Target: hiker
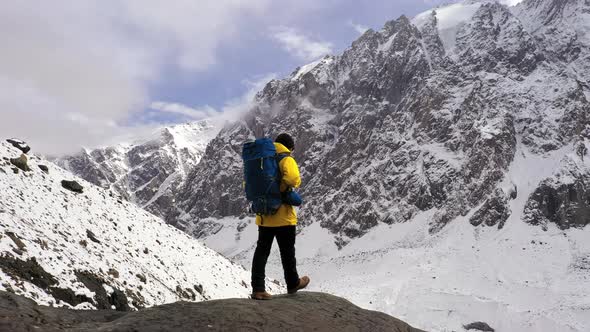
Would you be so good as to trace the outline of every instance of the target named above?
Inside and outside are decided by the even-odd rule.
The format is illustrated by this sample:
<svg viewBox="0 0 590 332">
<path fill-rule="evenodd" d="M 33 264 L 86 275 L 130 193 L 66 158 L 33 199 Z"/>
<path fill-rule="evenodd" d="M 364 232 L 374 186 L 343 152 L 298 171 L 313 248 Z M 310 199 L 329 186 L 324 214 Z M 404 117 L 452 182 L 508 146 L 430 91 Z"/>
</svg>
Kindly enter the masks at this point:
<svg viewBox="0 0 590 332">
<path fill-rule="evenodd" d="M 258 240 L 253 259 L 251 284 L 253 289 L 252 298 L 258 300 L 271 300 L 271 295 L 265 290 L 265 268 L 272 244 L 275 237 L 279 246 L 284 275 L 287 286 L 288 293 L 293 294 L 307 286 L 311 280 L 306 276 L 299 278 L 296 266 L 295 247 L 297 217 L 294 205 L 300 204 L 300 200 L 296 194 L 295 201 L 299 199 L 297 203 L 290 202 L 289 193 L 294 193 L 291 189 L 300 187 L 301 181 L 298 165 L 291 154 L 295 147 L 295 142 L 290 135 L 284 133 L 277 136 L 274 143 L 277 155 L 283 157 L 277 162 L 281 176 L 280 191 L 283 197 L 276 213 L 268 215 L 258 214 L 255 221 L 258 226 Z"/>
</svg>

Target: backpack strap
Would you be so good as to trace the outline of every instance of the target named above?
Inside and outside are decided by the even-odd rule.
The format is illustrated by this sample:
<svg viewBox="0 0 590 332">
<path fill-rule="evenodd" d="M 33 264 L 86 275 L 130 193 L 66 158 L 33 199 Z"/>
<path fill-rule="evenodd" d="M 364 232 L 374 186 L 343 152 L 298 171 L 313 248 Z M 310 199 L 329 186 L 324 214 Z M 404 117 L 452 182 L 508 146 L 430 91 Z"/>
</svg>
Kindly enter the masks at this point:
<svg viewBox="0 0 590 332">
<path fill-rule="evenodd" d="M 286 152 L 282 153 L 279 153 L 275 155 L 275 157 L 277 164 L 279 172 L 279 179 L 278 177 L 279 185 L 280 185 L 282 181 L 282 175 L 283 177 L 282 171 L 280 166 L 280 162 L 286 157 L 290 157 L 290 153 Z"/>
<path fill-rule="evenodd" d="M 290 153 L 286 152 L 282 153 L 280 153 L 276 154 L 275 159 L 276 157 L 277 163 L 281 163 L 279 162 L 286 157 L 290 156 Z"/>
</svg>

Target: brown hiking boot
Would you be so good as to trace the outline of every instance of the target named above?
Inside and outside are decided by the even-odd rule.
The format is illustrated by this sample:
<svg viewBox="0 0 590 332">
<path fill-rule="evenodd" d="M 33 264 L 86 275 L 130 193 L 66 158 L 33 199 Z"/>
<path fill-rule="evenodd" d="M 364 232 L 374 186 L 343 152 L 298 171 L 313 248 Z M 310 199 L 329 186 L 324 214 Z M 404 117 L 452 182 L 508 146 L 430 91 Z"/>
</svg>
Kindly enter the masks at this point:
<svg viewBox="0 0 590 332">
<path fill-rule="evenodd" d="M 306 288 L 310 282 L 310 278 L 307 276 L 305 276 L 299 279 L 299 281 L 298 286 L 294 287 L 296 288 L 288 289 L 288 294 L 293 294 L 297 292 L 299 290 Z"/>
<path fill-rule="evenodd" d="M 272 299 L 272 295 L 265 291 L 263 292 L 253 292 L 251 295 L 251 299 L 258 300 L 270 300 Z"/>
</svg>

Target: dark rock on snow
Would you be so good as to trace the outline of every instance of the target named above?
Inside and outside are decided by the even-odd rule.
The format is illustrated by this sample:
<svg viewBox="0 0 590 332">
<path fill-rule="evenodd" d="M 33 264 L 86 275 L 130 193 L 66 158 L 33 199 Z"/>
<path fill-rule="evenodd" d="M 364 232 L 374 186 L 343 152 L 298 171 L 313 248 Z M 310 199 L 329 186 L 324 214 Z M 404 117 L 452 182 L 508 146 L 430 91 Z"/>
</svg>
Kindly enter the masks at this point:
<svg viewBox="0 0 590 332">
<path fill-rule="evenodd" d="M 53 275 L 43 269 L 34 257 L 26 261 L 6 255 L 0 257 L 0 269 L 11 278 L 30 281 L 29 282 L 50 294 L 59 301 L 62 301 L 73 306 L 83 303 L 92 303 L 97 309 L 109 309 L 113 308 L 119 311 L 130 311 L 127 296 L 123 292 L 116 288 L 111 286 L 114 290 L 110 295 L 106 293 L 104 285 L 109 285 L 106 280 L 88 271 L 76 271 L 76 278 L 87 287 L 90 291 L 94 292 L 93 298 L 77 294 L 71 289 L 57 287 L 58 281 Z M 4 331 L 2 328 L 2 319 L 6 319 L 2 312 L 2 300 L 0 300 L 0 331 Z"/>
<path fill-rule="evenodd" d="M 42 289 L 49 289 L 49 287 L 57 283 L 57 282 L 54 276 L 45 271 L 38 263 L 34 257 L 25 261 L 8 256 L 2 256 L 0 259 L 0 268 L 3 272 L 12 277 L 28 281 Z"/>
<path fill-rule="evenodd" d="M 525 206 L 523 220 L 534 225 L 540 225 L 546 229 L 548 223 L 554 223 L 561 229 L 567 229 L 571 227 L 583 227 L 590 224 L 590 170 L 586 167 L 582 156 L 570 156 L 562 159 L 560 168 L 553 176 L 541 181 L 535 190 L 529 197 Z"/>
<path fill-rule="evenodd" d="M 72 290 L 56 287 L 57 281 L 54 276 L 44 270 L 38 263 L 34 257 L 25 261 L 9 256 L 2 256 L 0 259 L 0 269 L 9 276 L 16 279 L 27 280 L 36 286 L 44 290 L 58 300 L 63 301 L 71 305 L 75 306 L 81 303 L 88 302 L 93 302 L 89 298 L 83 295 L 76 295 Z"/>
<path fill-rule="evenodd" d="M 271 301 L 257 301 L 246 299 L 229 299 L 194 303 L 188 302 L 178 302 L 127 313 L 113 310 L 79 311 L 35 305 L 34 301 L 6 292 L 0 292 L 0 330 L 17 332 L 34 330 L 47 331 L 180 331 L 287 331 L 369 331 L 416 332 L 420 331 L 397 319 L 382 313 L 362 309 L 343 299 L 327 294 L 308 292 L 302 292 L 298 294 L 277 296 Z"/>
<path fill-rule="evenodd" d="M 83 193 L 83 188 L 78 182 L 74 181 L 62 180 L 61 183 L 62 187 L 71 191 L 78 193 Z"/>
<path fill-rule="evenodd" d="M 483 223 L 488 226 L 493 226 L 498 225 L 498 229 L 501 229 L 504 225 L 511 213 L 508 201 L 508 199 L 501 189 L 497 189 L 484 203 L 481 208 L 477 210 L 475 214 L 470 219 L 470 223 L 475 226 L 478 226 Z"/>
<path fill-rule="evenodd" d="M 6 234 L 15 244 L 19 250 L 26 250 L 26 246 L 22 241 L 15 233 L 6 231 Z"/>
<path fill-rule="evenodd" d="M 38 166 L 43 172 L 48 173 L 49 173 L 49 168 L 45 165 L 38 165 Z"/>
<path fill-rule="evenodd" d="M 467 330 L 477 330 L 487 332 L 494 332 L 496 331 L 487 324 L 488 323 L 482 322 L 474 322 L 463 326 Z"/>
<path fill-rule="evenodd" d="M 568 184 L 561 184 L 556 187 L 551 186 L 546 183 L 541 184 L 530 197 L 524 211 L 529 213 L 525 217 L 525 221 L 535 225 L 541 225 L 545 227 L 549 221 L 557 224 L 560 229 L 567 229 L 571 227 L 577 227 L 584 226 L 590 223 L 590 191 L 586 186 L 588 182 L 575 182 Z"/>
<path fill-rule="evenodd" d="M 89 290 L 95 293 L 94 302 L 97 309 L 110 309 L 113 307 L 118 311 L 129 311 L 130 309 L 126 295 L 115 287 L 113 293 L 108 295 L 103 285 L 108 283 L 103 278 L 88 271 L 77 271 L 76 275 L 79 281 L 83 283 Z"/>
<path fill-rule="evenodd" d="M 98 240 L 96 236 L 92 231 L 88 230 L 86 230 L 87 237 L 92 241 L 96 243 L 101 243 L 100 240 Z"/>
<path fill-rule="evenodd" d="M 27 153 L 30 151 L 30 146 L 26 143 L 24 141 L 13 138 L 5 140 L 16 148 L 20 150 L 24 153 L 26 154 Z"/>
</svg>

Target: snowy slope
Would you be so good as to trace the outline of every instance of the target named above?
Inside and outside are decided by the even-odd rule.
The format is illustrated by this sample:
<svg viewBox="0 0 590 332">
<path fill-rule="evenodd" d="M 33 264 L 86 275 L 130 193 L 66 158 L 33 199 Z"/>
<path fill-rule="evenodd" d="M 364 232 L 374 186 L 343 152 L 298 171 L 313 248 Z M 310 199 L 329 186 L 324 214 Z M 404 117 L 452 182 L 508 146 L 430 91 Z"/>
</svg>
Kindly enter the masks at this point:
<svg viewBox="0 0 590 332">
<path fill-rule="evenodd" d="M 172 193 L 175 188 L 181 186 L 186 179 L 188 173 L 200 160 L 208 143 L 217 133 L 219 129 L 213 122 L 206 120 L 182 124 L 160 128 L 145 137 L 131 138 L 131 142 L 90 150 L 85 149 L 76 155 L 60 157 L 57 161 L 59 165 L 90 182 L 106 189 L 111 189 L 123 196 L 130 201 L 161 217 L 165 216 L 172 208 Z"/>
<path fill-rule="evenodd" d="M 30 157 L 29 164 L 31 171 L 14 173 L 8 159 L 20 156 L 20 151 L 3 141 L 0 145 L 0 255 L 0 289 L 13 291 L 34 299 L 39 303 L 82 308 L 94 308 L 98 306 L 98 293 L 85 283 L 83 275 L 92 275 L 91 280 L 100 280 L 99 285 L 110 295 L 118 291 L 125 294 L 131 308 L 149 306 L 181 300 L 197 301 L 216 298 L 245 297 L 250 293 L 249 272 L 213 251 L 184 233 L 166 224 L 162 220 L 123 200 L 111 191 L 97 187 L 36 156 Z M 20 274 L 27 272 L 27 267 L 9 266 L 11 262 L 28 261 L 33 258 L 48 275 L 45 280 L 54 278 L 55 282 L 48 286 Z M 70 299 L 73 305 L 57 301 L 70 289 L 77 296 L 92 298 L 91 302 L 76 303 Z M 61 180 L 77 180 L 84 188 L 82 193 L 75 193 L 62 187 Z M 44 173 L 37 165 L 48 165 L 49 173 Z M 269 281 L 270 290 L 277 291 L 281 289 Z"/>
</svg>

